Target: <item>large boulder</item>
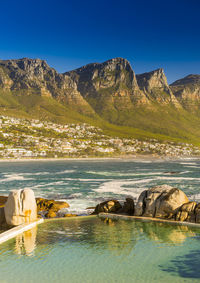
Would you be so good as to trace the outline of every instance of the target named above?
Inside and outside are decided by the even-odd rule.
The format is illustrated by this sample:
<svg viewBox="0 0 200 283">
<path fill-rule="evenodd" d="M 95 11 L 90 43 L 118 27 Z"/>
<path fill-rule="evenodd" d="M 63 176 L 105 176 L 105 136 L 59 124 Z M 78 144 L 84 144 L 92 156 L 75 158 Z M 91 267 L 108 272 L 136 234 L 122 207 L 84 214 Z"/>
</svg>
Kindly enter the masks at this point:
<svg viewBox="0 0 200 283">
<path fill-rule="evenodd" d="M 183 204 L 180 208 L 176 215 L 176 220 L 179 221 L 186 221 L 184 220 L 191 222 L 195 222 L 195 209 L 197 205 L 198 204 L 194 201 L 190 201 L 190 202 Z"/>
<path fill-rule="evenodd" d="M 23 190 L 13 190 L 9 195 L 6 203 L 4 208 L 6 221 L 8 225 L 11 225 L 16 226 L 21 224 L 28 223 L 35 221 L 37 218 L 37 207 L 35 198 L 34 193 L 31 189 L 25 189 Z"/>
<path fill-rule="evenodd" d="M 167 185 L 160 185 L 162 186 L 157 186 L 143 192 L 142 193 L 139 198 L 135 208 L 135 215 L 142 216 L 153 217 L 166 218 L 170 218 L 176 214 L 178 210 L 184 203 L 188 203 L 189 201 L 185 193 L 178 189 Z"/>
<path fill-rule="evenodd" d="M 91 214 L 98 214 L 102 212 L 107 213 L 115 213 L 119 211 L 122 207 L 120 203 L 118 202 L 120 201 L 114 200 L 110 200 L 103 202 L 97 205 L 95 208 L 94 212 Z"/>
</svg>

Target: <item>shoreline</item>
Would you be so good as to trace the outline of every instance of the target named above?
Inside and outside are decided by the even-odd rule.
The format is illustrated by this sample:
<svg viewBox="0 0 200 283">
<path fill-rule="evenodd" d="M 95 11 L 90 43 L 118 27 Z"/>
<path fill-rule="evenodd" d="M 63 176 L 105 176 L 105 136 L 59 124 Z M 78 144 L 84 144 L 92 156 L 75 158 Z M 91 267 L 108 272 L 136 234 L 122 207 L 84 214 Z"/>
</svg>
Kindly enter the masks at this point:
<svg viewBox="0 0 200 283">
<path fill-rule="evenodd" d="M 0 162 L 43 162 L 62 161 L 102 161 L 106 160 L 110 161 L 129 160 L 139 161 L 142 160 L 148 160 L 152 161 L 157 160 L 165 161 L 186 160 L 191 160 L 196 159 L 196 160 L 200 159 L 200 156 L 175 156 L 177 157 L 169 156 L 164 156 L 144 155 L 134 155 L 132 156 L 110 157 L 84 157 L 64 158 L 22 158 L 18 159 L 12 158 L 8 159 L 0 158 Z"/>
</svg>

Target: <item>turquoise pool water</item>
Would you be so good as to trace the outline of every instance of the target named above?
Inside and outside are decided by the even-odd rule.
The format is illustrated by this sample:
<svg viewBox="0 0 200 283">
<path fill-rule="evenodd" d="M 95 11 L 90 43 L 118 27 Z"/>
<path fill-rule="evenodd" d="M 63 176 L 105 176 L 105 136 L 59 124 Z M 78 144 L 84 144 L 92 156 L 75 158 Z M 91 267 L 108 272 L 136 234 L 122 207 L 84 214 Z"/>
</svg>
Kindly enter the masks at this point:
<svg viewBox="0 0 200 283">
<path fill-rule="evenodd" d="M 62 220 L 44 223 L 20 236 L 1 245 L 0 254 L 0 282 L 4 282 L 8 283 L 13 282 L 40 282 L 44 283 L 59 282 L 137 282 L 200 282 L 200 230 L 183 226 L 172 225 L 157 223 L 146 223 L 138 221 L 103 221 L 96 217 L 90 218 L 82 218 Z"/>
</svg>

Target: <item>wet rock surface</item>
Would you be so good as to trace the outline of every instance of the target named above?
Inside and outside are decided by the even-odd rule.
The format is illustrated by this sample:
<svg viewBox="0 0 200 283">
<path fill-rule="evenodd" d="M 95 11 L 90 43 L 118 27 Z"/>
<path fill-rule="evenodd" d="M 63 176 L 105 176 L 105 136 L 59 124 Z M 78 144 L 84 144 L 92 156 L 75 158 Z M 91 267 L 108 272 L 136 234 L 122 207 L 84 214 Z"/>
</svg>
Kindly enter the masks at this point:
<svg viewBox="0 0 200 283">
<path fill-rule="evenodd" d="M 38 213 L 48 218 L 53 218 L 58 216 L 58 212 L 62 209 L 68 208 L 69 206 L 70 205 L 66 202 L 62 201 L 51 200 L 42 198 L 38 198 L 36 199 L 37 205 L 37 209 Z"/>
<path fill-rule="evenodd" d="M 114 213 L 119 212 L 122 208 L 121 203 L 120 205 L 119 201 L 115 200 L 110 200 L 103 202 L 97 205 L 95 208 L 94 212 L 91 214 L 97 214 L 102 212 L 109 213 Z"/>
</svg>

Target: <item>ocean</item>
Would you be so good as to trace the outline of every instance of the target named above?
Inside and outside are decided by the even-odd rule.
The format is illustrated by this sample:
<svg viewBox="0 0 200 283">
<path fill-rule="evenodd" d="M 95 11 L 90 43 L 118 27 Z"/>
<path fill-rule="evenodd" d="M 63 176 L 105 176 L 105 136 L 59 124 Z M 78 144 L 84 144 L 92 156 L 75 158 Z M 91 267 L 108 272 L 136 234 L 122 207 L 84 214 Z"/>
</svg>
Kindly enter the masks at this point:
<svg viewBox="0 0 200 283">
<path fill-rule="evenodd" d="M 102 220 L 96 216 L 78 217 L 55 220 L 48 220 L 44 223 L 2 244 L 0 248 L 0 282 L 30 283 L 39 282 L 46 283 L 61 282 L 86 283 L 100 282 L 136 282 L 140 283 L 153 282 L 175 282 L 179 283 L 185 282 L 192 283 L 200 281 L 200 273 L 199 269 L 200 261 L 199 245 L 200 241 L 200 231 L 199 227 L 182 226 L 177 223 L 173 224 L 137 221 L 111 220 Z M 66 200 L 70 205 L 70 211 L 75 212 L 81 215 L 89 213 L 87 206 L 93 206 L 106 199 L 115 198 L 123 202 L 127 196 L 137 199 L 142 190 L 161 184 L 170 184 L 181 189 L 192 199 L 200 200 L 200 178 L 199 174 L 200 160 L 196 159 L 187 159 L 174 161 L 154 160 L 127 160 L 90 160 L 15 162 L 0 162 L 0 195 L 7 195 L 11 189 L 32 188 L 37 196 Z"/>
<path fill-rule="evenodd" d="M 166 184 L 174 186 L 184 191 L 191 200 L 200 200 L 200 159 L 194 159 L 168 160 L 156 159 L 152 160 L 144 159 L 134 159 L 136 160 L 122 159 L 117 160 L 111 159 L 102 159 L 97 160 L 70 160 L 40 161 L 0 162 L 0 195 L 7 195 L 11 190 L 29 188 L 33 189 L 36 197 L 41 197 L 60 200 L 66 200 L 70 205 L 69 212 L 82 215 L 92 212 L 86 208 L 92 207 L 105 200 L 112 199 L 116 199 L 123 202 L 126 197 L 131 197 L 136 200 L 142 191 L 146 189 L 157 185 Z"/>
</svg>

